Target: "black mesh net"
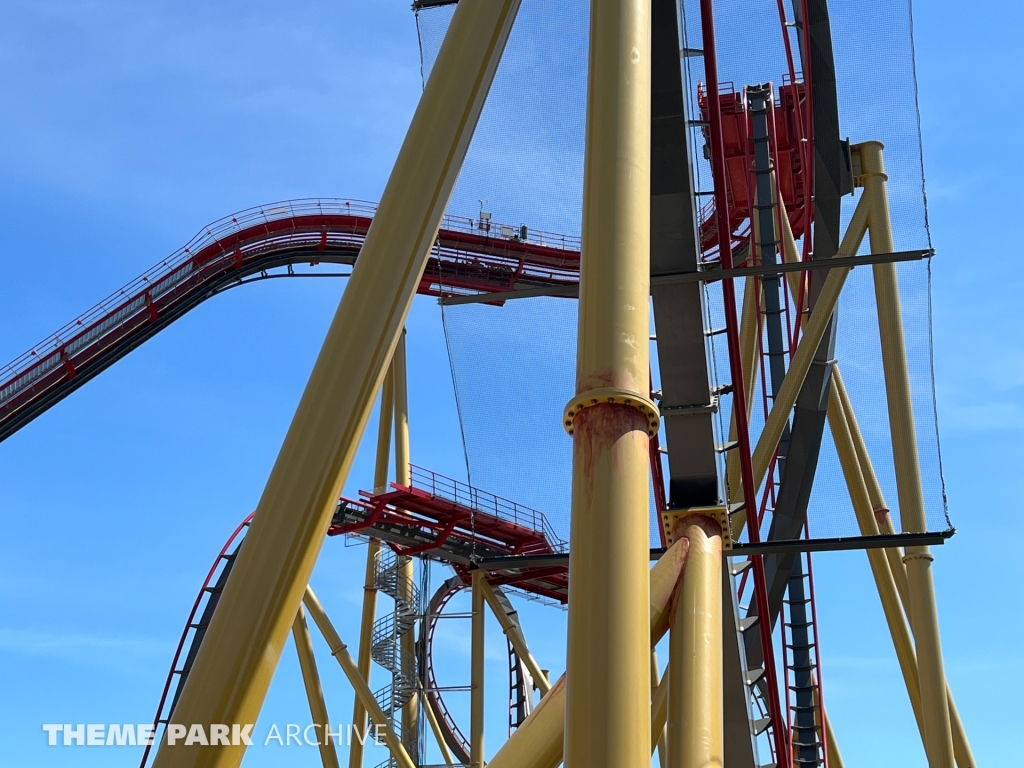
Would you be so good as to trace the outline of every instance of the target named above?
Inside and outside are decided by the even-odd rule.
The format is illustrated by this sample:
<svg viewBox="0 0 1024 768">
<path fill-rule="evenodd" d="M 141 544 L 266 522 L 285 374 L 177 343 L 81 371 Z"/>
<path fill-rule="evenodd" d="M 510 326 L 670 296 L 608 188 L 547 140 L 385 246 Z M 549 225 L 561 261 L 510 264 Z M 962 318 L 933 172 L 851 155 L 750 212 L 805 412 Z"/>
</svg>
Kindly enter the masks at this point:
<svg viewBox="0 0 1024 768">
<path fill-rule="evenodd" d="M 567 538 L 570 492 L 571 444 L 560 423 L 561 410 L 575 391 L 576 301 L 551 297 L 510 300 L 501 305 L 463 304 L 442 307 L 465 438 L 471 483 L 545 512 Z M 517 232 L 520 226 L 576 235 L 580 232 L 589 6 L 580 1 L 524 0 L 450 204 L 452 214 L 488 213 Z M 896 250 L 930 248 L 918 125 L 910 8 L 894 0 L 830 2 L 841 133 L 854 141 L 883 141 Z M 900 530 L 871 268 L 852 270 L 840 302 L 836 354 L 876 471 Z M 775 1 L 718 4 L 716 15 L 720 78 L 724 89 L 771 81 L 778 87 L 799 78 L 800 44 L 797 27 L 784 27 Z M 929 531 L 948 528 L 938 446 L 931 361 L 930 272 L 927 260 L 898 265 L 907 351 Z M 859 533 L 831 437 L 826 428 L 808 517 L 812 537 L 851 536 Z M 426 79 L 455 8 L 451 5 L 416 12 Z M 698 85 L 705 80 L 701 55 L 680 55 L 691 117 L 699 114 Z M 698 0 L 682 0 L 681 48 L 702 50 Z M 712 182 L 699 125 L 690 134 L 696 190 L 711 190 Z M 709 349 L 712 386 L 730 382 L 725 335 L 713 337 Z M 705 287 L 707 327 L 724 325 L 720 283 Z M 764 422 L 763 394 L 759 392 L 751 406 L 751 436 L 754 443 Z M 731 398 L 724 397 L 719 415 L 717 442 L 726 441 Z M 844 231 L 860 191 L 843 199 L 842 222 Z M 786 34 L 796 69 L 791 72 L 787 58 Z M 652 505 L 652 546 L 659 543 Z M 651 346 L 656 388 L 658 383 L 656 352 Z M 787 21 L 794 19 L 791 3 L 786 2 Z"/>
</svg>

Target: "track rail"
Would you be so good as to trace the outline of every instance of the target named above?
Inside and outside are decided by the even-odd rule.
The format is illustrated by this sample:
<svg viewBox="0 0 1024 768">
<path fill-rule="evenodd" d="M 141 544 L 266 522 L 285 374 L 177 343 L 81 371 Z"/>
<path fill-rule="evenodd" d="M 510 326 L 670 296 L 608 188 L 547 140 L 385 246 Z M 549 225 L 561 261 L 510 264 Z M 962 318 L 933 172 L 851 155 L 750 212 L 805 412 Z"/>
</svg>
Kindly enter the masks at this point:
<svg viewBox="0 0 1024 768">
<path fill-rule="evenodd" d="M 206 299 L 267 270 L 300 264 L 354 264 L 376 212 L 374 203 L 340 199 L 303 199 L 251 208 L 210 224 L 176 252 L 38 344 L 0 370 L 0 442 Z M 422 295 L 447 296 L 500 292 L 518 288 L 578 283 L 580 238 L 454 216 L 445 216 L 418 290 Z"/>
</svg>

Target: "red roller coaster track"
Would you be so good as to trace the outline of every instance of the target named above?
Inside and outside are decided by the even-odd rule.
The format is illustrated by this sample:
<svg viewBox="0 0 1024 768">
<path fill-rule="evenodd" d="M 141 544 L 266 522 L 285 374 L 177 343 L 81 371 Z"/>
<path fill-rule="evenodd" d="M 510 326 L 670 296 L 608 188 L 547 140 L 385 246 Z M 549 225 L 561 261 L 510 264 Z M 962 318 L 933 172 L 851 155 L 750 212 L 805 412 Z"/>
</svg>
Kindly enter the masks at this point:
<svg viewBox="0 0 1024 768">
<path fill-rule="evenodd" d="M 208 225 L 185 246 L 0 370 L 0 442 L 207 298 L 272 269 L 301 264 L 354 264 L 376 211 L 373 203 L 338 199 L 302 199 L 248 209 Z M 557 286 L 578 283 L 580 238 L 446 215 L 418 290 L 420 294 L 443 296 L 500 292 L 522 287 Z"/>
</svg>

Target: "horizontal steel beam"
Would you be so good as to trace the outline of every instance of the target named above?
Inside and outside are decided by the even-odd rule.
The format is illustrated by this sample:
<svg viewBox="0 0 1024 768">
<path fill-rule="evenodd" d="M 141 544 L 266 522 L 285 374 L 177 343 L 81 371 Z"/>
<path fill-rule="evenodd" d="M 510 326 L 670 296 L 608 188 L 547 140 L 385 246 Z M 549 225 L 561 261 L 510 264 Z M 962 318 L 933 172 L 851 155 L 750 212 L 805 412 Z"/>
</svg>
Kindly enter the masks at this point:
<svg viewBox="0 0 1024 768">
<path fill-rule="evenodd" d="M 652 275 L 651 285 L 661 285 L 695 281 L 710 282 L 730 278 L 771 275 L 782 273 L 839 268 L 852 268 L 866 265 L 920 260 L 934 255 L 934 249 L 924 249 L 886 253 L 793 262 L 779 264 L 744 267 L 736 267 L 728 270 L 716 269 L 707 269 L 702 271 L 670 274 Z"/>
<path fill-rule="evenodd" d="M 883 263 L 892 263 L 920 260 L 934 256 L 934 249 L 924 249 L 827 259 L 733 268 L 728 270 L 716 269 L 707 269 L 694 272 L 670 273 L 651 276 L 651 286 L 657 286 L 693 282 L 713 282 L 728 278 L 773 275 L 782 273 L 855 267 Z M 482 303 L 493 303 L 517 299 L 544 297 L 578 298 L 578 284 L 568 284 L 563 286 L 547 286 L 483 294 L 476 294 L 439 298 L 438 302 L 447 306 Z"/>
<path fill-rule="evenodd" d="M 723 554 L 729 557 L 741 557 L 792 552 L 816 552 L 887 548 L 906 546 L 941 545 L 955 534 L 955 527 L 939 532 L 805 539 L 760 542 L 755 544 L 737 543 Z M 552 567 L 569 567 L 569 554 L 547 554 L 531 556 L 505 556 L 482 558 L 476 561 L 472 567 L 490 571 L 523 568 Z M 666 550 L 662 548 L 651 548 L 650 553 L 651 560 L 659 560 Z"/>
</svg>

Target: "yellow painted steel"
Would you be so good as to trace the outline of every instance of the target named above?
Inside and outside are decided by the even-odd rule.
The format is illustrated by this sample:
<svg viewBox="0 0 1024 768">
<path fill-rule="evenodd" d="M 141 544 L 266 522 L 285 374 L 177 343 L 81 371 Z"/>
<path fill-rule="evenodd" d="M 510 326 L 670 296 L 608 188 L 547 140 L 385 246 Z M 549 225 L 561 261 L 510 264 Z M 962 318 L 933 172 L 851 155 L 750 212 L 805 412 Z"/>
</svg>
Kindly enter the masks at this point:
<svg viewBox="0 0 1024 768">
<path fill-rule="evenodd" d="M 670 642 L 668 713 L 668 751 L 670 768 L 721 768 L 724 764 L 724 721 L 722 631 L 722 540 L 719 522 L 705 516 L 695 515 L 683 523 L 683 534 L 689 541 L 689 552 L 673 615 Z"/>
<path fill-rule="evenodd" d="M 565 768 L 637 768 L 650 766 L 650 637 L 644 610 L 648 604 L 648 419 L 637 409 L 627 404 L 602 402 L 577 412 L 573 425 L 573 468 L 567 642 Z M 576 396 L 610 388 L 630 392 L 638 404 L 646 401 L 649 387 L 651 29 L 650 0 L 592 0 L 591 7 Z"/>
<path fill-rule="evenodd" d="M 828 768 L 844 768 L 844 765 L 827 711 L 823 711 L 823 718 L 824 730 L 826 737 L 826 752 Z"/>
<path fill-rule="evenodd" d="M 858 460 L 865 481 L 875 518 L 878 533 L 887 534 L 896 533 L 880 487 L 837 363 L 833 368 L 833 382 L 834 390 L 847 422 Z M 977 765 L 947 681 L 946 686 L 947 705 L 949 710 L 954 757 L 959 768 L 973 768 Z M 902 554 L 898 548 L 890 548 L 885 550 L 891 573 L 905 614 L 910 618 L 910 607 L 905 566 L 902 559 Z"/>
<path fill-rule="evenodd" d="M 365 680 L 360 675 L 356 664 L 322 607 L 311 588 L 307 586 L 303 596 L 303 603 L 325 639 L 332 654 L 336 658 L 353 687 L 357 697 L 361 699 L 375 726 L 400 768 L 415 768 L 414 763 L 398 737 L 388 725 L 384 714 Z"/>
<path fill-rule="evenodd" d="M 850 268 L 835 268 L 829 270 L 814 308 L 803 325 L 802 336 L 764 426 L 756 444 L 752 457 L 754 483 L 759 486 L 764 477 L 812 362 L 818 346 L 836 305 Z M 866 194 L 858 203 L 835 257 L 855 255 L 866 233 L 869 207 Z M 746 510 L 741 510 L 734 515 L 732 535 L 735 540 L 739 539 L 746 522 Z M 739 465 L 735 464 L 734 474 L 728 478 L 728 488 L 739 488 Z"/>
<path fill-rule="evenodd" d="M 454 760 L 442 732 L 433 710 L 429 705 L 425 705 L 423 708 L 434 735 L 435 739 L 446 765 L 454 765 Z M 421 693 L 423 692 L 421 686 Z"/>
<path fill-rule="evenodd" d="M 312 642 L 302 606 L 300 606 L 296 614 L 292 631 L 311 714 L 312 721 L 317 737 L 323 768 L 340 768 L 334 739 L 328 737 L 327 733 L 330 726 L 330 721 L 315 660 Z"/>
<path fill-rule="evenodd" d="M 651 657 L 652 707 L 651 711 L 652 727 L 652 742 L 656 743 L 660 768 L 666 768 L 667 752 L 667 732 L 664 714 L 659 718 L 656 709 L 656 701 L 662 688 L 662 683 L 656 650 L 652 650 Z M 667 709 L 663 700 L 662 705 L 663 710 Z M 667 693 L 667 686 L 664 692 Z"/>
<path fill-rule="evenodd" d="M 482 586 L 485 582 L 485 572 L 477 570 L 472 573 L 471 662 L 471 697 L 470 732 L 471 768 L 484 768 L 484 703 L 485 699 L 484 678 L 485 656 L 485 626 L 484 595 Z"/>
<path fill-rule="evenodd" d="M 913 644 L 885 555 L 879 549 L 867 549 L 868 558 L 915 716 L 924 741 L 917 659 Z M 839 399 L 833 391 L 828 404 L 828 418 L 841 466 L 862 535 L 878 535 L 878 530 L 870 499 L 858 461 L 849 426 Z"/>
<path fill-rule="evenodd" d="M 660 765 L 665 766 L 667 757 L 667 720 L 669 681 L 669 674 L 667 669 L 666 675 L 659 680 L 652 693 L 651 712 L 652 727 L 651 732 L 651 751 L 658 750 Z"/>
<path fill-rule="evenodd" d="M 541 699 L 540 703 L 491 759 L 486 768 L 555 768 L 562 762 L 565 730 L 566 679 L 565 675 L 555 682 L 548 694 Z M 673 597 L 686 563 L 689 542 L 685 539 L 671 546 L 650 571 L 650 597 L 648 621 L 652 649 L 668 630 Z M 648 742 L 648 762 L 654 746 Z M 650 711 L 650 691 L 645 706 Z"/>
<path fill-rule="evenodd" d="M 859 463 L 866 485 L 879 533 L 884 534 L 894 534 L 895 530 L 889 510 L 871 461 L 844 384 L 838 364 L 833 367 L 833 385 L 848 423 Z M 909 617 L 909 598 L 903 552 L 897 547 L 884 549 L 903 606 Z"/>
<path fill-rule="evenodd" d="M 873 264 L 875 291 L 885 384 L 901 521 L 904 532 L 924 532 L 927 528 L 920 472 L 899 295 L 895 264 Z M 922 710 L 930 768 L 952 768 L 954 760 L 937 612 L 931 570 L 932 556 L 927 546 L 907 547 L 905 562 L 920 673 Z M 884 163 L 881 142 L 869 142 L 858 145 L 862 170 L 861 182 L 870 205 L 869 223 L 871 250 L 877 253 L 894 251 L 894 243 L 891 230 Z"/>
<path fill-rule="evenodd" d="M 739 330 L 743 377 L 746 395 L 746 403 L 753 403 L 760 367 L 758 363 L 759 347 L 757 341 L 763 325 L 761 313 L 758 309 L 757 296 L 762 290 L 760 281 L 753 277 L 747 277 L 744 282 L 744 289 Z M 726 455 L 726 478 L 739 478 L 739 452 L 730 450 Z M 733 443 L 737 438 L 736 415 L 734 409 L 730 414 L 729 435 L 728 440 Z M 729 498 L 738 498 L 739 488 L 729 487 Z"/>
<path fill-rule="evenodd" d="M 364 580 L 364 591 L 358 652 L 358 668 L 361 676 L 369 685 L 372 663 L 372 628 L 375 620 L 377 591 L 375 584 L 376 559 L 380 549 L 380 542 L 372 537 L 368 543 Z M 392 416 L 394 408 L 393 363 L 389 368 L 383 384 L 380 405 L 374 484 L 375 491 L 383 490 L 387 484 L 389 466 Z M 359 768 L 363 765 L 364 745 L 357 740 L 350 745 L 349 768 Z M 355 728 L 361 732 L 365 730 L 366 712 L 360 700 L 355 698 L 352 721 Z"/>
<path fill-rule="evenodd" d="M 552 686 L 546 676 L 530 652 L 520 628 L 516 627 L 499 603 L 493 589 L 483 578 L 478 586 L 492 613 L 498 621 L 517 655 L 524 663 L 529 671 L 535 686 L 540 692 L 542 696 L 546 695 Z"/>
<path fill-rule="evenodd" d="M 176 709 L 176 721 L 186 723 L 254 723 L 258 715 L 371 410 L 415 294 L 519 5 L 519 0 L 493 0 L 458 4 L 353 272 L 256 511 L 255 516 Z M 154 768 L 227 768 L 239 765 L 245 746 L 161 746 Z"/>
<path fill-rule="evenodd" d="M 406 345 L 407 332 L 403 330 L 395 350 L 392 366 L 394 383 L 395 478 L 398 484 L 408 487 L 411 483 L 411 458 L 408 401 L 408 383 Z M 413 693 L 401 712 L 402 731 L 407 747 L 418 743 L 420 702 L 418 693 Z M 416 680 L 416 655 L 414 631 L 410 630 L 401 636 L 399 641 L 402 672 L 408 680 Z M 399 596 L 409 604 L 413 604 L 413 592 L 415 581 L 415 569 L 414 560 L 410 559 L 402 564 L 397 584 Z"/>
</svg>

